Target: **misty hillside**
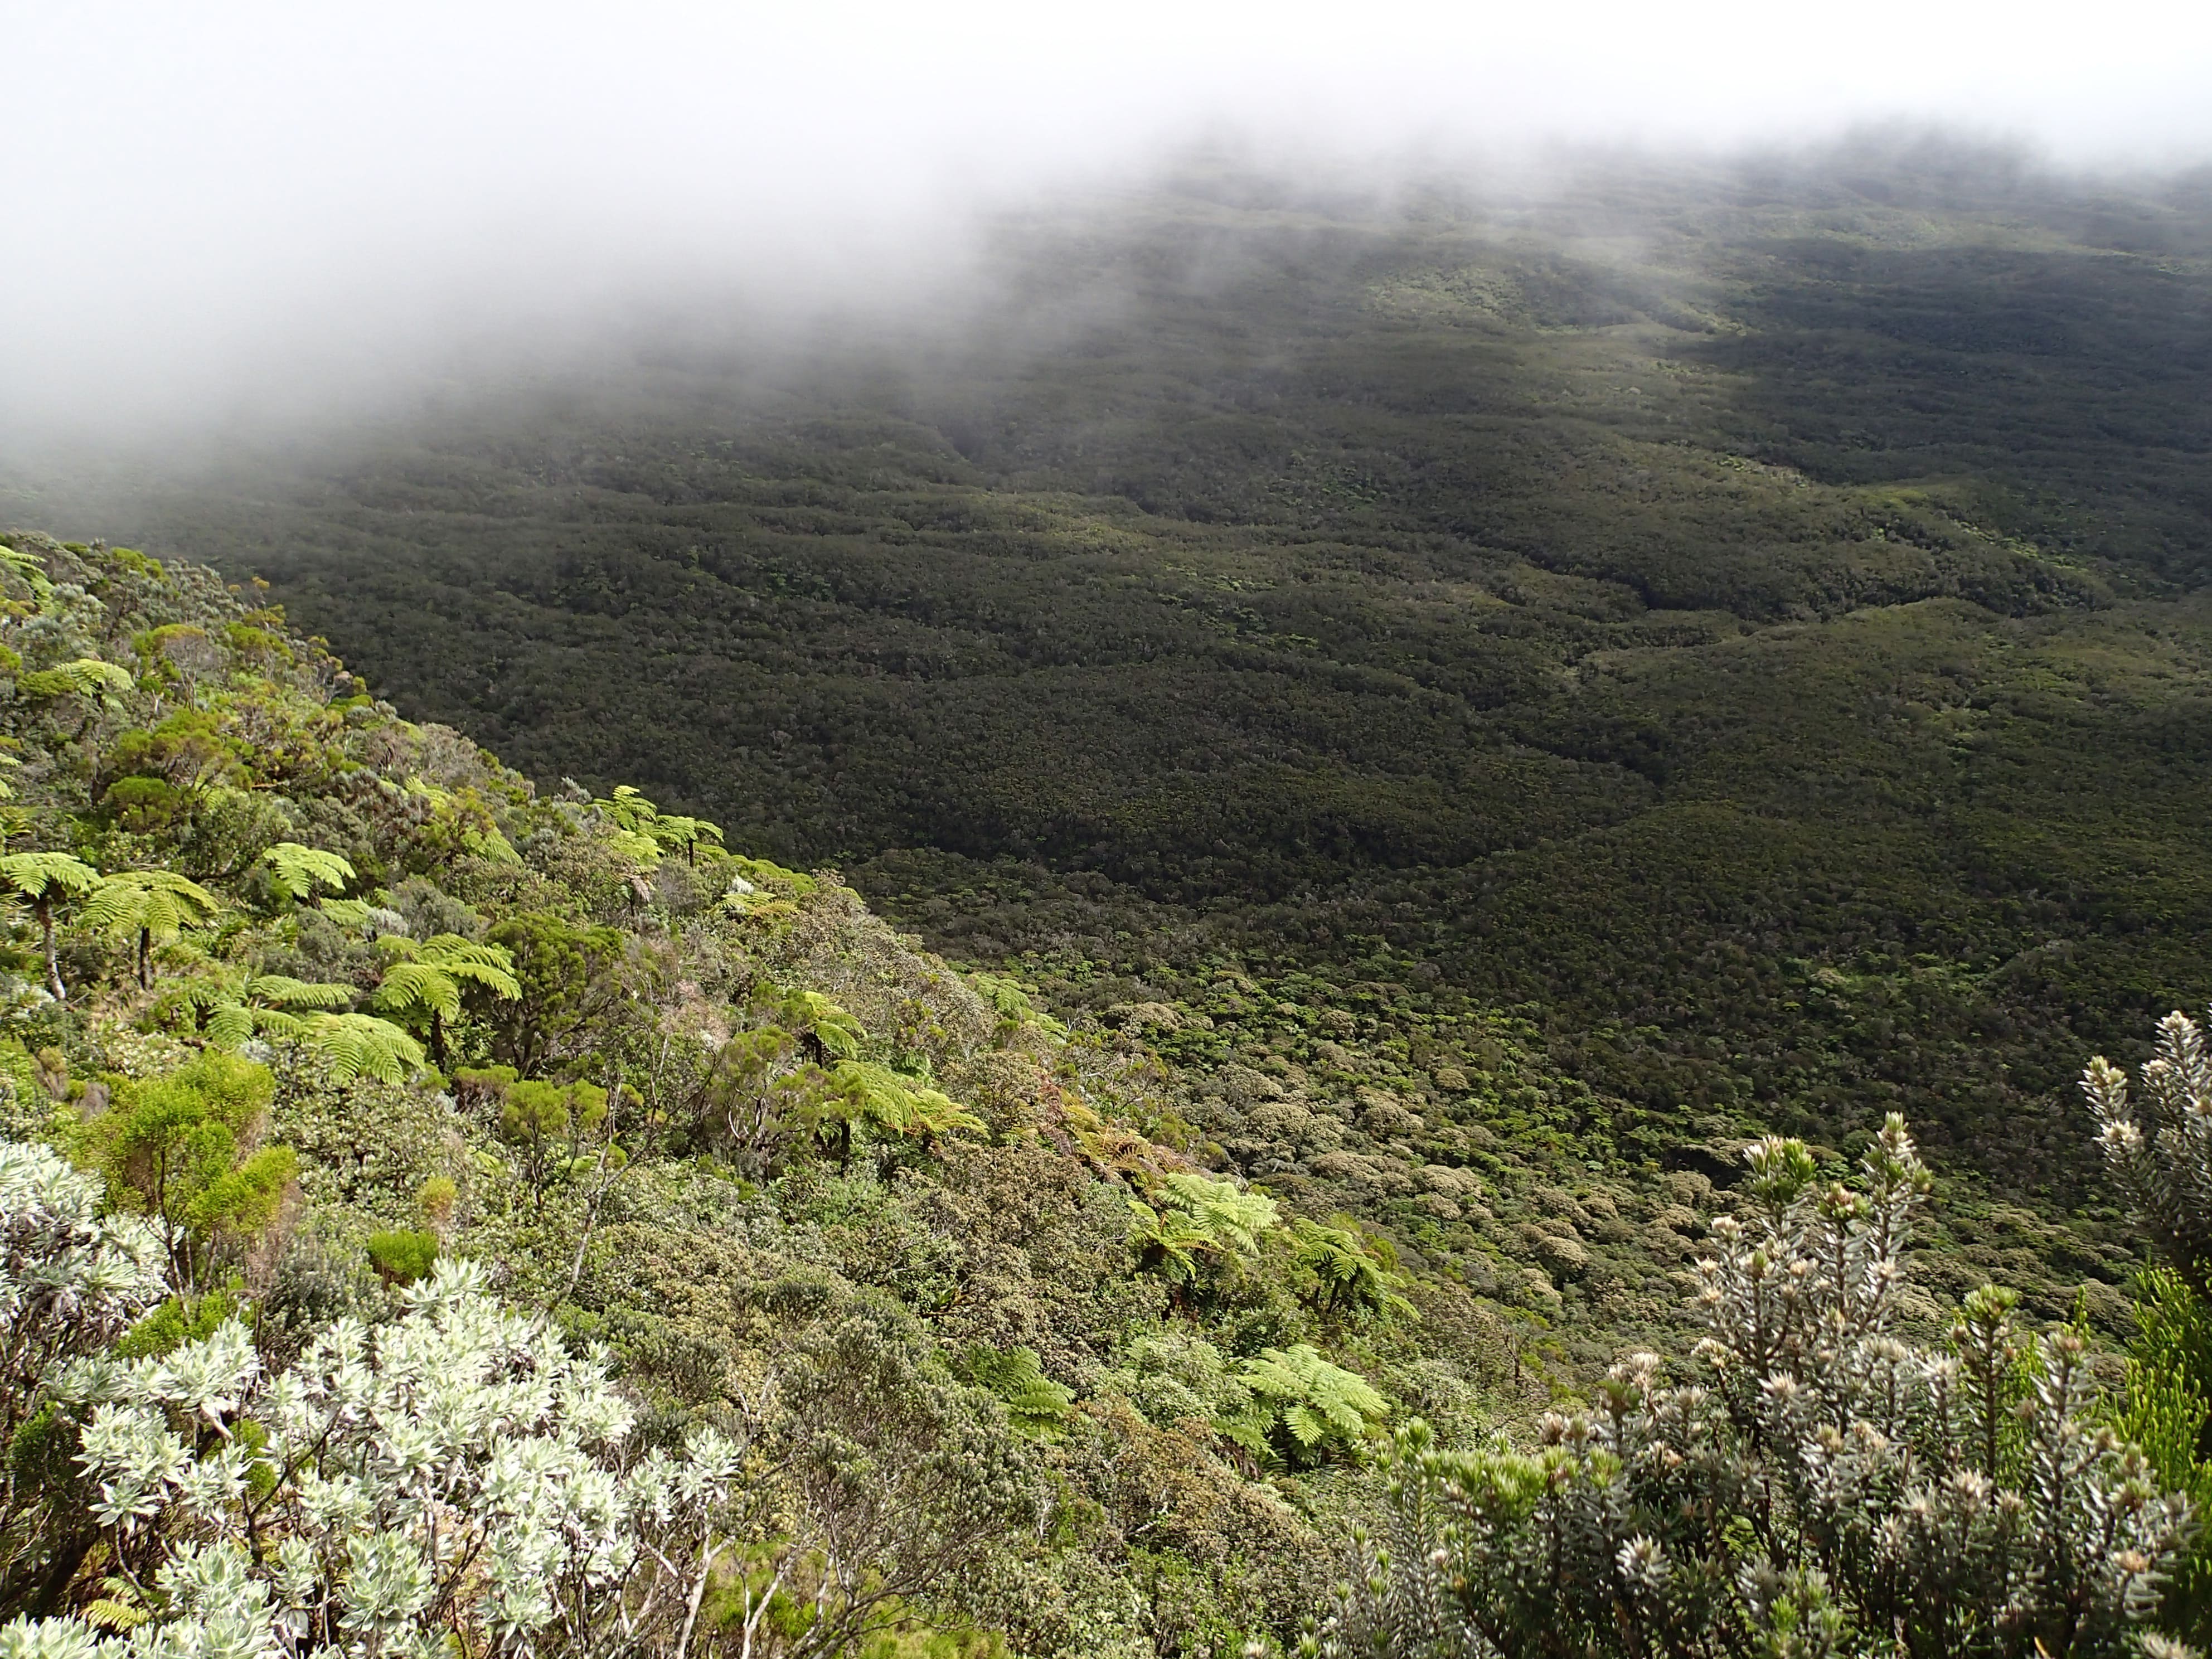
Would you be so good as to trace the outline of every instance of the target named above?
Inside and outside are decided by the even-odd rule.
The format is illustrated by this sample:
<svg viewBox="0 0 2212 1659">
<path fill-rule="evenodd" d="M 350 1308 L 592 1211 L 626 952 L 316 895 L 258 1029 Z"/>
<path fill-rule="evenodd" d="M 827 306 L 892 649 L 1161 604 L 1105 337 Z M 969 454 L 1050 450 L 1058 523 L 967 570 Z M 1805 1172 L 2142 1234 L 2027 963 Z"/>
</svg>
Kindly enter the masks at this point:
<svg viewBox="0 0 2212 1659">
<path fill-rule="evenodd" d="M 1954 1295 L 2000 1272 L 2055 1316 L 2091 1286 L 2110 1314 L 2132 1260 L 2118 1213 L 2093 1183 L 2072 1079 L 2087 1051 L 2136 1054 L 2149 1016 L 2205 1001 L 2212 742 L 2203 673 L 2212 643 L 2212 198 L 2200 180 L 2136 188 L 2063 183 L 1972 155 L 1907 151 L 1702 172 L 1624 166 L 1509 197 L 1450 185 L 1325 198 L 1220 169 L 1001 228 L 969 314 L 896 336 L 862 328 L 800 362 L 663 340 L 603 380 L 465 398 L 322 448 L 104 495 L 28 478 L 29 516 L 250 574 L 414 717 L 450 722 L 544 784 L 627 781 L 726 826 L 733 848 L 843 876 L 949 958 L 1020 971 L 1062 1006 L 1137 1027 L 1175 1062 L 1310 1080 L 1360 1073 L 1342 1038 L 1395 997 L 1504 1033 L 1574 1085 L 1530 1103 L 1520 1128 L 1609 1180 L 1726 1179 L 1742 1131 L 1781 1128 L 1852 1156 L 1899 1109 L 1966 1188 L 1932 1269 Z M 1293 1142 L 1221 1135 L 1237 1171 L 1285 1193 L 1339 1179 Z M 1438 1078 L 1466 1063 L 1383 1023 L 1374 1061 Z M 1406 1215 L 1401 1241 L 1449 1255 L 1456 1236 Z M 1569 1309 L 1603 1290 L 1559 1273 Z"/>
</svg>

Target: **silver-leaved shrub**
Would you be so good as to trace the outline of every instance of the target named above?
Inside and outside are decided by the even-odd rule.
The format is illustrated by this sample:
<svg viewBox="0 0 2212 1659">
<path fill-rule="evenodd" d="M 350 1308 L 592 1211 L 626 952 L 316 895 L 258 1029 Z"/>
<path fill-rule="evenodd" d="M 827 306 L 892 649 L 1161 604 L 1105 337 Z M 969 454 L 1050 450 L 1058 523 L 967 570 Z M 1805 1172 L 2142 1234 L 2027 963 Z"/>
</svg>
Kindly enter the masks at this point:
<svg viewBox="0 0 2212 1659">
<path fill-rule="evenodd" d="M 374 1328 L 343 1318 L 319 1334 L 296 1364 L 276 1376 L 263 1372 L 247 1328 L 234 1321 L 160 1358 L 76 1359 L 52 1379 L 52 1395 L 82 1418 L 80 1462 L 95 1490 L 90 1507 L 115 1552 L 107 1632 L 77 1619 L 21 1620 L 0 1631 L 0 1656 L 21 1659 L 271 1659 L 323 1648 L 366 1655 L 447 1655 L 457 1634 L 471 1653 L 604 1654 L 685 1644 L 714 1564 L 745 1449 L 714 1428 L 696 1431 L 680 1450 L 627 1455 L 635 1415 L 599 1358 L 573 1356 L 553 1332 L 495 1300 L 477 1265 L 446 1260 L 404 1291 L 400 1316 Z"/>
<path fill-rule="evenodd" d="M 2192 1521 L 2185 1500 L 2160 1492 L 2139 1453 L 2100 1423 L 2082 1336 L 2063 1326 L 2036 1340 L 2019 1329 L 2012 1295 L 1989 1286 L 1967 1297 L 1947 1342 L 1921 1346 L 1899 1330 L 1905 1247 L 1929 1181 L 1902 1121 L 1893 1115 L 1862 1158 L 1856 1186 L 1824 1178 L 1803 1144 L 1771 1138 L 1749 1148 L 1743 1212 L 1715 1224 L 1711 1254 L 1697 1264 L 1705 1336 L 1678 1375 L 1648 1353 L 1613 1368 L 1592 1410 L 1546 1418 L 1535 1450 L 1445 1451 L 1417 1424 L 1397 1436 L 1376 1536 L 1362 1536 L 1360 1571 L 1307 1653 L 1408 1656 L 1760 1654 L 1764 1655 L 2103 1656 L 2176 1649 L 2142 1629 Z"/>
</svg>

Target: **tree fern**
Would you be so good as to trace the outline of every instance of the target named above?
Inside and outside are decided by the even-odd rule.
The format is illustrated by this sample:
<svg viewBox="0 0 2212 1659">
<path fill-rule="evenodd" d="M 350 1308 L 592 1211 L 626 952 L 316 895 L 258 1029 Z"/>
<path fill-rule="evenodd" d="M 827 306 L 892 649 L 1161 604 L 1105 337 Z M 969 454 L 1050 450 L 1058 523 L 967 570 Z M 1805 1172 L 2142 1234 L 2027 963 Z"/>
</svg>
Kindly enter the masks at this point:
<svg viewBox="0 0 2212 1659">
<path fill-rule="evenodd" d="M 42 603 L 52 597 L 53 586 L 38 555 L 0 542 L 0 563 L 25 583 L 38 600 Z"/>
<path fill-rule="evenodd" d="M 393 959 L 372 997 L 373 1006 L 385 1012 L 427 1023 L 431 1056 L 442 1069 L 447 1063 L 445 1025 L 461 1013 L 463 985 L 477 985 L 504 1001 L 520 998 L 521 989 L 512 955 L 502 946 L 481 945 L 448 933 L 419 942 L 401 935 L 385 934 L 377 940 L 378 950 Z"/>
<path fill-rule="evenodd" d="M 1004 1024 L 1016 1027 L 1033 1024 L 1052 1036 L 1064 1038 L 1068 1033 L 1065 1024 L 1036 1009 L 1024 987 L 1009 977 L 978 973 L 969 975 L 969 982 L 999 1016 Z"/>
<path fill-rule="evenodd" d="M 41 928 L 47 988 L 57 1001 L 65 1000 L 65 988 L 60 978 L 54 919 L 54 905 L 58 899 L 82 896 L 100 884 L 100 874 L 90 866 L 66 853 L 34 851 L 0 856 L 0 880 L 30 901 Z"/>
<path fill-rule="evenodd" d="M 1294 1266 L 1312 1278 L 1312 1288 L 1307 1297 L 1322 1315 L 1334 1318 L 1354 1314 L 1413 1316 L 1414 1310 L 1395 1287 L 1405 1281 L 1395 1270 L 1395 1255 L 1385 1241 L 1370 1242 L 1353 1225 L 1330 1225 L 1299 1218 L 1293 1222 Z"/>
<path fill-rule="evenodd" d="M 961 1356 L 955 1368 L 963 1379 L 990 1392 L 1001 1401 L 1010 1426 L 1025 1438 L 1044 1441 L 1062 1438 L 1073 1413 L 1073 1396 L 1070 1390 L 1044 1376 L 1037 1354 L 1027 1346 L 1002 1352 L 981 1344 L 969 1346 Z"/>
<path fill-rule="evenodd" d="M 987 1127 L 981 1120 L 938 1090 L 877 1063 L 850 1059 L 839 1060 L 829 1073 L 832 1103 L 844 1109 L 837 1119 L 848 1136 L 851 1126 L 861 1123 L 880 1133 L 932 1140 L 958 1131 L 981 1133 Z"/>
<path fill-rule="evenodd" d="M 151 987 L 151 947 L 174 941 L 186 931 L 204 926 L 221 909 L 221 901 L 210 891 L 174 872 L 156 869 L 126 872 L 103 878 L 91 891 L 80 916 L 85 925 L 120 937 L 136 933 L 137 972 L 142 987 Z"/>
<path fill-rule="evenodd" d="M 1133 1218 L 1129 1241 L 1137 1254 L 1139 1268 L 1160 1273 L 1173 1285 L 1193 1283 L 1198 1275 L 1202 1255 L 1220 1250 L 1220 1241 L 1188 1213 L 1174 1208 L 1157 1209 L 1140 1200 L 1130 1199 L 1127 1205 Z"/>
<path fill-rule="evenodd" d="M 1222 1419 L 1218 1425 L 1224 1435 L 1262 1460 L 1281 1459 L 1294 1465 L 1317 1462 L 1334 1449 L 1355 1450 L 1370 1427 L 1379 1425 L 1389 1412 L 1389 1401 L 1363 1377 L 1329 1361 L 1310 1345 L 1298 1344 L 1288 1349 L 1265 1348 L 1259 1357 L 1247 1361 L 1236 1379 L 1249 1393 L 1249 1405 Z"/>
<path fill-rule="evenodd" d="M 867 1034 L 854 1018 L 826 995 L 810 989 L 784 991 L 770 1000 L 770 1010 L 779 1024 L 805 1036 L 817 1060 L 857 1058 Z"/>
<path fill-rule="evenodd" d="M 175 981 L 157 1006 L 157 1012 L 187 1008 L 210 1045 L 232 1050 L 256 1036 L 295 1041 L 304 1038 L 309 1021 L 293 1009 L 322 1011 L 346 1007 L 360 993 L 352 985 L 303 981 L 285 975 L 264 975 L 241 981 L 235 977 L 213 976 Z"/>
<path fill-rule="evenodd" d="M 362 928 L 378 937 L 388 934 L 404 935 L 408 930 L 405 918 L 397 911 L 364 899 L 325 898 L 317 908 L 324 917 L 341 926 Z"/>
<path fill-rule="evenodd" d="M 1164 1177 L 1158 1195 L 1166 1203 L 1191 1215 L 1224 1248 L 1240 1255 L 1253 1256 L 1260 1251 L 1261 1238 L 1279 1226 L 1279 1209 L 1274 1200 L 1263 1194 L 1237 1188 L 1231 1182 L 1214 1180 L 1188 1171 L 1177 1171 Z"/>
</svg>

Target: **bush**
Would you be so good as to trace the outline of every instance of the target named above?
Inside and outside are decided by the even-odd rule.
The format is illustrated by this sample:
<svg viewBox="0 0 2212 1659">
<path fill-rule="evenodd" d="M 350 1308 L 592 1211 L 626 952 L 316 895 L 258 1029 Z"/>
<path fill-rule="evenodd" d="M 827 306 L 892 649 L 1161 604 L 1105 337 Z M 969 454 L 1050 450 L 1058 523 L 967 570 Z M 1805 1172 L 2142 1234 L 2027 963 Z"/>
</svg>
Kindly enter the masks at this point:
<svg viewBox="0 0 2212 1659">
<path fill-rule="evenodd" d="M 1388 1500 L 1358 1574 L 1316 1646 L 1329 1653 L 1688 1653 L 2118 1656 L 2130 1652 L 2188 1531 L 2187 1500 L 2162 1493 L 2143 1455 L 2098 1421 L 2083 1337 L 2063 1327 L 2038 1341 L 2017 1330 L 2010 1295 L 1987 1288 L 1970 1297 L 1942 1351 L 1919 1349 L 1896 1333 L 1903 1249 L 1929 1180 L 1901 1121 L 1893 1116 L 1863 1158 L 1857 1189 L 1823 1179 L 1802 1144 L 1769 1139 L 1750 1148 L 1745 1213 L 1717 1222 L 1697 1303 L 1706 1328 L 1686 1382 L 1670 1384 L 1656 1356 L 1640 1354 L 1610 1371 L 1593 1411 L 1547 1416 L 1535 1449 L 1445 1452 L 1419 1425 L 1401 1432 L 1387 1462 Z"/>
<path fill-rule="evenodd" d="M 404 1316 L 377 1329 L 341 1319 L 281 1376 L 263 1373 L 246 1327 L 234 1322 L 158 1359 L 81 1361 L 58 1382 L 62 1397 L 88 1407 L 81 1458 L 99 1488 L 92 1512 L 112 1547 L 118 1595 L 151 1651 L 275 1653 L 346 1641 L 374 1651 L 435 1653 L 454 1635 L 468 1647 L 600 1655 L 672 1640 L 690 1627 L 704 1582 L 723 1547 L 715 1520 L 736 1493 L 744 1447 L 713 1428 L 693 1432 L 680 1452 L 626 1455 L 635 1416 L 596 1358 L 571 1357 L 553 1333 L 491 1300 L 480 1267 L 447 1261 L 403 1292 Z M 13 1626 L 0 1641 L 17 1653 L 71 1653 L 93 1637 L 82 1620 L 58 1620 Z"/>
<path fill-rule="evenodd" d="M 401 1230 L 375 1232 L 366 1242 L 365 1251 L 379 1274 L 388 1284 L 405 1286 L 428 1276 L 439 1254 L 439 1240 L 434 1232 Z"/>
</svg>

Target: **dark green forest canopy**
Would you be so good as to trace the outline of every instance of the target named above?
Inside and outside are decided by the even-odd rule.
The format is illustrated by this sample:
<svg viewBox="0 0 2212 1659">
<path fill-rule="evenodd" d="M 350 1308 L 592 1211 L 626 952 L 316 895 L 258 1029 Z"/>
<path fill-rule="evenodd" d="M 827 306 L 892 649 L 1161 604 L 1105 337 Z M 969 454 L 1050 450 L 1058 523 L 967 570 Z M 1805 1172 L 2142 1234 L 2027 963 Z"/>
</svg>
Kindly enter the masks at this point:
<svg viewBox="0 0 2212 1659">
<path fill-rule="evenodd" d="M 1751 1121 L 1850 1149 L 1890 1108 L 2054 1217 L 2094 1202 L 2070 1077 L 2093 1048 L 2131 1057 L 2149 1015 L 2206 1000 L 2212 625 L 2212 196 L 2202 179 L 2137 188 L 2059 184 L 1986 159 L 1916 152 L 1757 169 L 1595 173 L 1508 200 L 1431 189 L 1328 200 L 1218 170 L 1003 234 L 988 326 L 902 349 L 854 345 L 810 379 L 641 362 L 618 383 L 440 417 L 331 459 L 111 499 L 82 527 L 252 574 L 416 717 L 452 722 L 538 777 L 633 782 L 785 863 L 836 863 L 878 903 L 957 957 L 1026 961 L 1063 999 L 1200 1003 L 1223 973 L 1401 981 L 1433 1004 L 1518 1010 L 1618 1119 L 1580 1126 L 1603 1159 L 1660 1158 Z M 1243 1035 L 1249 1055 L 1304 1060 L 1312 1038 L 1292 1024 Z"/>
</svg>

